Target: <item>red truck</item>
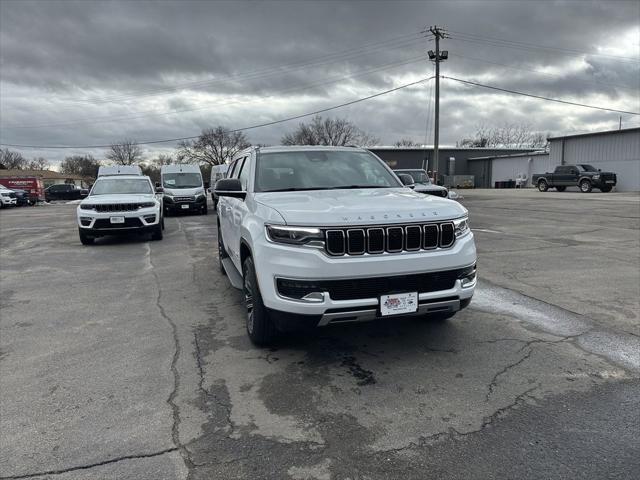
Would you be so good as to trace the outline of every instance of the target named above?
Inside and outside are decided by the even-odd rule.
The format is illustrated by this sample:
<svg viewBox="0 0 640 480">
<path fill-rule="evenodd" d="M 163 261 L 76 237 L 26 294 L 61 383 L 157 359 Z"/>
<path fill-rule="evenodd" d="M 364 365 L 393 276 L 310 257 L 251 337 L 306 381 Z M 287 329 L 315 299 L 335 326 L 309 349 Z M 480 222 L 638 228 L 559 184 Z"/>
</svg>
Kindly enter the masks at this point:
<svg viewBox="0 0 640 480">
<path fill-rule="evenodd" d="M 27 191 L 29 195 L 29 202 L 34 204 L 38 201 L 44 201 L 45 199 L 44 185 L 41 178 L 35 177 L 2 177 L 0 172 L 0 184 L 10 189 L 15 189 Z"/>
</svg>

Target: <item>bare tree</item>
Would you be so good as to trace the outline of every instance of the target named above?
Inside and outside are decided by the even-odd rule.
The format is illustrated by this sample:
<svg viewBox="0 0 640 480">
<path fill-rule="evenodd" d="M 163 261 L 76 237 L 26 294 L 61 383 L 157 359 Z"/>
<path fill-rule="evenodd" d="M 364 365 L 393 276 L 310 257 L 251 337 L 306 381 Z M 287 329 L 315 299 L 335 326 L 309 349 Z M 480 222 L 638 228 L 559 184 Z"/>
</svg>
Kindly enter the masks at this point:
<svg viewBox="0 0 640 480">
<path fill-rule="evenodd" d="M 464 138 L 456 144 L 462 147 L 493 147 L 516 148 L 545 148 L 547 145 L 547 138 L 548 134 L 533 131 L 530 125 L 526 124 L 512 124 L 506 123 L 500 126 L 492 127 L 482 124 L 477 127 L 474 137 Z"/>
<path fill-rule="evenodd" d="M 85 177 L 96 178 L 101 163 L 91 155 L 75 155 L 66 157 L 60 164 L 60 169 L 61 173 L 68 174 L 77 175 Z"/>
<path fill-rule="evenodd" d="M 27 167 L 28 163 L 27 159 L 20 153 L 15 151 L 10 150 L 7 148 L 3 149 L 0 149 L 0 163 L 7 169 L 23 169 Z"/>
<path fill-rule="evenodd" d="M 177 152 L 177 157 L 178 161 L 200 164 L 218 165 L 222 164 L 231 159 L 240 151 L 251 145 L 243 132 L 230 132 L 225 126 L 217 126 L 219 127 L 203 130 L 198 138 L 192 141 L 183 141 L 178 145 Z"/>
<path fill-rule="evenodd" d="M 160 154 L 155 158 L 153 159 L 151 163 L 158 167 L 161 167 L 165 165 L 169 165 L 175 163 L 176 163 L 172 155 L 168 154 Z"/>
<path fill-rule="evenodd" d="M 309 124 L 301 123 L 295 131 L 285 134 L 281 140 L 284 145 L 316 145 L 343 146 L 355 144 L 365 146 L 372 145 L 378 142 L 377 138 L 363 131 L 351 122 L 345 119 L 335 118 L 329 118 L 323 119 L 320 115 L 316 115 Z"/>
<path fill-rule="evenodd" d="M 28 167 L 29 169 L 34 170 L 45 170 L 49 169 L 50 165 L 50 162 L 43 157 L 34 157 L 32 161 L 29 162 Z"/>
<path fill-rule="evenodd" d="M 120 165 L 131 165 L 139 163 L 143 158 L 143 154 L 142 150 L 136 141 L 131 139 L 126 139 L 119 143 L 111 145 L 105 156 L 109 160 Z"/>
<path fill-rule="evenodd" d="M 409 147 L 418 146 L 418 144 L 412 140 L 406 138 L 402 138 L 393 144 L 397 147 Z"/>
</svg>

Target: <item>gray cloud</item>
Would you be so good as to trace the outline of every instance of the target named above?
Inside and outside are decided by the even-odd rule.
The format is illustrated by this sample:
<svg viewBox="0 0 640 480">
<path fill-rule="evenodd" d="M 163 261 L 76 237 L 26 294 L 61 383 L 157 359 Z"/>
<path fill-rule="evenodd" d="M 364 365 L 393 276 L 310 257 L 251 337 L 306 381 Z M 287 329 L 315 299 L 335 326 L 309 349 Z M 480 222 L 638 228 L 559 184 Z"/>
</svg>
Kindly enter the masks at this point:
<svg viewBox="0 0 640 480">
<path fill-rule="evenodd" d="M 487 1 L 449 2 L 103 2 L 0 1 L 0 138 L 4 143 L 88 145 L 110 143 L 126 137 L 148 140 L 193 135 L 206 126 L 221 124 L 234 128 L 294 115 L 347 101 L 429 75 L 432 65 L 415 59 L 434 45 L 417 34 L 428 24 L 446 25 L 453 37 L 442 44 L 452 55 L 443 66 L 444 74 L 543 95 L 628 110 L 638 110 L 638 63 L 602 56 L 585 56 L 575 52 L 599 52 L 627 57 L 640 55 L 639 39 L 624 40 L 640 23 L 640 5 L 633 1 L 495 2 Z M 508 96 L 442 81 L 441 140 L 449 144 L 472 132 L 478 123 L 525 122 L 542 131 L 590 130 L 615 125 L 618 115 Z M 423 85 L 330 113 L 348 118 L 389 144 L 401 137 L 425 140 L 428 85 Z M 248 132 L 251 140 L 275 145 L 286 130 L 296 126 L 296 121 Z M 58 161 L 71 151 L 23 151 L 28 155 L 43 155 Z M 147 146 L 149 155 L 172 146 Z M 550 49 L 532 48 L 530 44 L 554 46 Z M 511 40 L 510 48 L 494 38 Z M 32 125 L 48 125 L 40 128 L 12 128 Z"/>
</svg>

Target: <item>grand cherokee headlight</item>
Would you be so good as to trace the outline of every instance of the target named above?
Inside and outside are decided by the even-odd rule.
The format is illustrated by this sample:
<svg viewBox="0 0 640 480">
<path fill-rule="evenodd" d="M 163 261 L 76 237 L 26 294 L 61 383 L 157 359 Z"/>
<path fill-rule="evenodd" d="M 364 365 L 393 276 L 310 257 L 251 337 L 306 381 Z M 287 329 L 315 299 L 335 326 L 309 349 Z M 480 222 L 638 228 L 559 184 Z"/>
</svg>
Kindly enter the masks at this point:
<svg viewBox="0 0 640 480">
<path fill-rule="evenodd" d="M 468 220 L 467 216 L 452 220 L 454 224 L 454 229 L 456 238 L 459 238 L 469 233 L 470 231 Z"/>
<path fill-rule="evenodd" d="M 313 241 L 323 241 L 323 236 L 322 232 L 319 228 L 286 226 L 278 225 L 266 225 L 267 234 L 270 240 L 277 243 L 282 243 L 298 245 L 302 245 L 307 244 Z"/>
<path fill-rule="evenodd" d="M 144 202 L 139 204 L 139 208 L 146 208 L 155 207 L 157 204 L 154 202 Z"/>
<path fill-rule="evenodd" d="M 94 209 L 94 205 L 90 204 L 85 204 L 81 203 L 80 205 L 80 209 L 85 210 L 92 210 Z"/>
</svg>

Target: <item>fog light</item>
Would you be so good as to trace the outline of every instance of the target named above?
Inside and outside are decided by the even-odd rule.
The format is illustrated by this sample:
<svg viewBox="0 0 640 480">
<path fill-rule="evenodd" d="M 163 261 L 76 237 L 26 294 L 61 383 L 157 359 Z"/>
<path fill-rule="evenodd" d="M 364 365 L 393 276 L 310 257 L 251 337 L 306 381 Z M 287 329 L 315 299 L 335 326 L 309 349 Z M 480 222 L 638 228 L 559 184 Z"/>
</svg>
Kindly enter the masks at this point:
<svg viewBox="0 0 640 480">
<path fill-rule="evenodd" d="M 147 215 L 143 217 L 147 223 L 154 223 L 156 220 L 156 215 Z"/>
<path fill-rule="evenodd" d="M 476 274 L 474 271 L 472 274 L 468 276 L 461 279 L 461 284 L 462 288 L 468 288 L 474 286 L 476 282 Z"/>
<path fill-rule="evenodd" d="M 80 221 L 82 226 L 88 226 L 91 224 L 92 218 L 90 217 L 80 217 Z"/>
</svg>

